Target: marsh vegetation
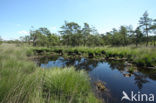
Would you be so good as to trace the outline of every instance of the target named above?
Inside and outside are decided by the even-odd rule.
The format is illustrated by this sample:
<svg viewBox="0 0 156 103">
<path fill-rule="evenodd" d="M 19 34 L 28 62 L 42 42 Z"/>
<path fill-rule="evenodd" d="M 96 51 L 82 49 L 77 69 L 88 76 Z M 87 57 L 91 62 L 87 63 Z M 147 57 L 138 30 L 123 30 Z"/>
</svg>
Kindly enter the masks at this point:
<svg viewBox="0 0 156 103">
<path fill-rule="evenodd" d="M 80 103 L 80 102 L 84 103 L 88 102 L 89 103 L 99 103 L 100 101 L 95 96 L 91 89 L 91 84 L 90 86 L 89 78 L 85 71 L 81 70 L 80 71 L 76 71 L 73 67 L 64 68 L 60 69 L 61 68 L 55 68 L 47 70 L 45 70 L 37 66 L 33 62 L 28 60 L 27 56 L 27 51 L 29 48 L 15 46 L 15 45 L 6 44 L 0 46 L 0 84 L 0 102 L 3 103 L 57 103 Z"/>
<path fill-rule="evenodd" d="M 59 68 L 66 67 L 74 66 L 76 69 L 77 70 L 85 70 L 88 74 L 90 78 L 90 82 L 92 87 L 92 89 L 96 95 L 98 97 L 107 103 L 120 103 L 121 99 L 122 91 L 124 90 L 127 92 L 131 92 L 131 90 L 137 91 L 141 91 L 148 94 L 150 92 L 154 94 L 156 93 L 155 90 L 156 92 L 155 84 L 156 86 L 156 70 L 152 69 L 142 68 L 143 67 L 139 68 L 135 67 L 126 62 L 122 60 L 118 60 L 110 59 L 110 60 L 90 58 L 86 57 L 65 57 L 58 55 L 50 55 L 52 56 L 48 56 L 36 58 L 35 59 L 36 64 L 45 69 L 45 70 L 50 69 L 56 67 L 61 67 Z"/>
<path fill-rule="evenodd" d="M 89 47 L 62 47 L 44 48 L 37 48 L 39 47 L 32 48 L 32 52 L 33 50 L 36 54 L 37 55 L 46 55 L 55 53 L 55 54 L 64 56 L 65 57 L 85 57 L 97 59 L 102 59 L 122 60 L 127 61 L 140 67 L 151 67 L 155 68 L 156 64 L 156 48 L 148 48 L 140 47 L 138 48 L 131 46 L 127 47 Z"/>
</svg>

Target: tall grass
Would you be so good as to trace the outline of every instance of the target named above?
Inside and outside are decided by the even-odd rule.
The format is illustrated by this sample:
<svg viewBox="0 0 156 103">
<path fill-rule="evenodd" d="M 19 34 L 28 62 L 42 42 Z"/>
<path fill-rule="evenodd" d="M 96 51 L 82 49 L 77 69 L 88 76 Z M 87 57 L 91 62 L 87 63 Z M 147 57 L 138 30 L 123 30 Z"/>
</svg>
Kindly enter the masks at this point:
<svg viewBox="0 0 156 103">
<path fill-rule="evenodd" d="M 95 58 L 99 57 L 104 58 L 125 58 L 129 61 L 130 61 L 138 66 L 146 66 L 144 67 L 156 66 L 156 48 L 146 47 L 140 47 L 136 48 L 136 47 L 129 46 L 127 47 L 90 47 L 92 48 L 86 47 L 61 47 L 45 48 L 33 48 L 33 50 L 37 50 L 49 52 L 55 52 L 60 51 L 64 53 L 62 54 L 69 53 L 77 54 L 79 53 L 80 55 L 85 56 L 89 56 L 87 55 L 92 54 L 94 57 Z M 78 53 L 76 53 L 77 51 Z"/>
<path fill-rule="evenodd" d="M 32 52 L 27 48 L 21 47 L 17 47 L 14 45 L 6 45 L 6 44 L 0 46 L 0 102 L 3 103 L 96 103 L 100 102 L 94 95 L 91 89 L 88 75 L 83 71 L 75 71 L 74 67 L 61 69 L 59 68 L 54 68 L 47 70 L 38 67 L 32 62 L 27 59 L 27 55 L 32 54 Z"/>
<path fill-rule="evenodd" d="M 66 103 L 70 102 L 77 103 L 95 103 L 99 101 L 94 97 L 94 96 L 91 90 L 90 84 L 89 82 L 89 78 L 87 74 L 83 71 L 76 72 L 74 69 L 75 68 L 70 67 L 72 68 L 68 68 L 62 69 L 56 68 L 52 70 L 47 71 L 45 74 L 44 88 L 44 92 L 42 93 L 46 92 L 46 94 L 44 96 L 48 98 L 49 97 L 51 97 L 49 101 L 53 103 L 58 102 Z M 48 99 L 47 100 L 48 102 Z M 60 101 L 57 101 L 58 100 Z"/>
</svg>

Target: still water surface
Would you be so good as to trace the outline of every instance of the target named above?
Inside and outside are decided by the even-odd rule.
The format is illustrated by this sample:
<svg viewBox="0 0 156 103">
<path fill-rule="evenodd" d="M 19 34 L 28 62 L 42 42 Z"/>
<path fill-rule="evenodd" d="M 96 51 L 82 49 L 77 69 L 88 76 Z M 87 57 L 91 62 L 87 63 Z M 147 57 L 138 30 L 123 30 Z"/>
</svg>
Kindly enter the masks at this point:
<svg viewBox="0 0 156 103">
<path fill-rule="evenodd" d="M 130 102 L 125 100 L 121 101 L 122 95 L 123 97 L 122 91 L 124 91 L 130 96 L 131 91 L 133 91 L 138 94 L 138 92 L 139 92 L 143 94 L 151 94 L 151 93 L 155 95 L 155 100 L 156 98 L 156 72 L 153 72 L 153 70 L 142 70 L 144 69 L 137 70 L 132 74 L 128 76 L 125 75 L 130 74 L 127 69 L 129 67 L 127 66 L 126 66 L 124 62 L 120 61 L 114 61 L 96 60 L 84 58 L 72 59 L 65 59 L 62 57 L 56 56 L 52 56 L 54 57 L 47 57 L 36 60 L 37 64 L 41 67 L 46 69 L 50 69 L 52 67 L 60 67 L 73 66 L 78 69 L 82 69 L 86 70 L 91 78 L 91 82 L 93 89 L 96 93 L 96 95 L 97 95 L 105 100 L 106 103 L 150 103 L 149 101 L 147 102 Z M 97 91 L 95 88 L 95 82 L 99 80 L 103 82 L 108 89 L 105 91 Z M 156 99 L 155 102 L 150 102 L 152 103 L 156 103 Z"/>
</svg>

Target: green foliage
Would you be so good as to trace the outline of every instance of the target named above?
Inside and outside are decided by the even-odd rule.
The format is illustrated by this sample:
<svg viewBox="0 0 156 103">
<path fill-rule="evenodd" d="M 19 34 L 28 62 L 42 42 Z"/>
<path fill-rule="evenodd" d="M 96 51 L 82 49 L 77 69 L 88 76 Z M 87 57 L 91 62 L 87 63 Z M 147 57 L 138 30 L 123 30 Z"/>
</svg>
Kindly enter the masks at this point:
<svg viewBox="0 0 156 103">
<path fill-rule="evenodd" d="M 74 67 L 61 69 L 62 68 L 54 68 L 47 70 L 42 69 L 44 68 L 39 68 L 32 62 L 27 60 L 27 59 L 26 55 L 31 54 L 32 50 L 28 51 L 30 49 L 28 48 L 16 47 L 15 45 L 11 44 L 0 45 L 0 98 L 0 102 L 3 103 L 57 103 L 55 102 L 62 103 L 98 103 L 100 102 L 94 95 L 91 89 L 89 78 L 86 72 L 82 71 L 77 71 L 73 68 Z M 41 49 L 39 50 L 49 50 L 45 48 Z"/>
<path fill-rule="evenodd" d="M 137 48 L 132 46 L 133 47 L 128 46 L 130 47 L 91 47 L 93 48 L 89 47 L 57 47 L 49 49 L 49 53 L 50 52 L 60 53 L 57 51 L 61 51 L 64 55 L 67 54 L 72 55 L 70 54 L 77 55 L 81 55 L 86 57 L 90 54 L 94 55 L 94 58 L 98 57 L 99 58 L 105 58 L 103 57 L 110 58 L 112 57 L 118 59 L 118 58 L 125 59 L 125 58 L 129 61 L 133 61 L 136 65 L 141 66 L 147 66 L 145 67 L 152 66 L 156 66 L 156 48 L 147 48 L 141 47 Z M 46 48 L 34 48 L 34 50 L 39 50 L 46 51 Z M 74 52 L 77 51 L 77 53 Z"/>
<path fill-rule="evenodd" d="M 0 36 L 0 46 L 2 43 L 2 38 Z"/>
<path fill-rule="evenodd" d="M 48 36 L 48 44 L 47 44 L 49 47 L 59 45 L 60 43 L 60 41 L 59 36 L 58 36 L 55 34 L 51 34 L 49 35 Z"/>
<path fill-rule="evenodd" d="M 144 33 L 145 31 L 146 37 L 146 46 L 148 46 L 149 39 L 148 41 L 149 38 L 148 38 L 151 25 L 152 20 L 153 19 L 149 18 L 149 15 L 147 11 L 146 10 L 141 18 L 140 17 L 139 23 L 141 28 L 143 28 Z"/>
<path fill-rule="evenodd" d="M 60 39 L 58 35 L 54 34 L 53 34 L 46 28 L 40 28 L 36 30 L 32 30 L 30 31 L 30 35 L 31 36 L 27 37 L 28 36 L 24 37 L 24 41 L 27 41 L 30 45 L 32 41 L 34 47 L 35 46 L 44 46 L 49 47 L 59 45 L 60 41 Z"/>
<path fill-rule="evenodd" d="M 127 70 L 131 73 L 135 72 L 134 71 L 134 67 L 131 67 Z"/>
<path fill-rule="evenodd" d="M 127 45 L 127 37 L 128 33 L 127 32 L 127 28 L 123 26 L 121 26 L 120 29 L 120 31 L 119 31 L 121 35 L 122 39 L 121 38 L 122 42 L 122 45 L 125 45 L 123 46 Z"/>
<path fill-rule="evenodd" d="M 115 46 L 125 46 L 133 44 L 137 45 L 136 46 L 144 44 L 147 42 L 146 45 L 147 47 L 148 41 L 153 42 L 153 43 L 155 47 L 155 36 L 149 36 L 149 33 L 151 33 L 151 30 L 155 35 L 155 22 L 156 20 L 152 20 L 151 17 L 150 19 L 147 12 L 145 12 L 141 18 L 140 17 L 139 24 L 140 24 L 134 31 L 132 26 L 120 26 L 119 29 L 117 29 L 113 28 L 112 31 L 108 32 L 107 32 L 104 34 L 99 34 L 95 28 L 90 26 L 88 23 L 84 23 L 84 25 L 82 28 L 78 23 L 72 22 L 66 22 L 65 20 L 65 24 L 62 26 L 60 31 L 59 32 L 61 35 L 51 33 L 48 29 L 43 27 L 36 30 L 31 30 L 30 32 L 30 36 L 26 36 L 21 38 L 22 41 L 26 43 L 33 44 L 33 46 L 51 47 L 56 46 L 80 46 L 87 46 L 91 47 L 108 45 Z M 146 33 L 146 35 L 144 35 L 142 34 Z"/>
<path fill-rule="evenodd" d="M 84 25 L 82 28 L 78 23 L 74 22 L 66 22 L 66 20 L 64 24 L 60 29 L 59 34 L 55 34 L 50 32 L 51 31 L 44 27 L 34 30 L 30 30 L 30 35 L 25 36 L 20 38 L 22 42 L 21 42 L 18 40 L 11 40 L 6 42 L 11 43 L 16 43 L 20 44 L 24 42 L 24 43 L 28 43 L 30 45 L 44 47 L 63 46 L 73 46 L 71 47 L 78 46 L 87 46 L 91 47 L 100 46 L 104 46 L 108 45 L 115 46 L 124 46 L 131 45 L 135 44 L 137 48 L 137 46 L 144 45 L 146 42 L 146 47 L 148 44 L 148 42 L 152 45 L 156 46 L 156 36 L 154 35 L 148 35 L 151 33 L 156 34 L 156 19 L 152 20 L 149 16 L 148 12 L 146 11 L 140 19 L 139 22 L 139 26 L 137 27 L 133 30 L 133 28 L 131 25 L 127 26 L 120 26 L 118 29 L 114 28 L 109 32 L 107 32 L 103 34 L 99 34 L 97 30 L 93 27 L 91 27 L 88 23 L 84 23 Z"/>
<path fill-rule="evenodd" d="M 27 47 L 26 54 L 28 56 L 33 56 L 34 54 L 33 49 L 28 49 Z"/>
<path fill-rule="evenodd" d="M 46 95 L 48 95 L 50 94 L 51 99 L 50 101 L 53 102 L 55 102 L 55 100 L 58 100 L 63 103 L 68 103 L 70 101 L 74 103 L 87 102 L 91 102 L 93 103 L 93 101 L 91 101 L 89 95 L 94 95 L 91 93 L 91 89 L 89 81 L 87 74 L 83 71 L 76 72 L 74 69 L 75 68 L 66 68 L 64 69 L 57 68 L 50 70 L 45 73 L 45 81 L 44 86 L 45 92 L 48 92 L 49 94 Z M 94 102 L 96 100 L 95 98 Z"/>
</svg>

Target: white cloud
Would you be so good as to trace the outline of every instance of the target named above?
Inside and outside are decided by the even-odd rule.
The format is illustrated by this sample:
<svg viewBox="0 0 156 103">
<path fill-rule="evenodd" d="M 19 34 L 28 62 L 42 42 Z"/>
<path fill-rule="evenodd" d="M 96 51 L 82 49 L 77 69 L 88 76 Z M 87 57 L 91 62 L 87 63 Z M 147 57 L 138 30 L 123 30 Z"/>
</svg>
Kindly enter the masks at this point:
<svg viewBox="0 0 156 103">
<path fill-rule="evenodd" d="M 25 30 L 21 30 L 23 31 L 18 31 L 18 34 L 22 35 L 26 35 L 30 33 L 29 32 Z"/>
</svg>

